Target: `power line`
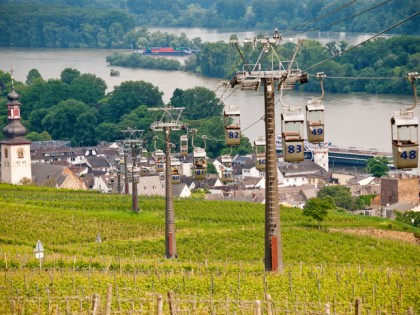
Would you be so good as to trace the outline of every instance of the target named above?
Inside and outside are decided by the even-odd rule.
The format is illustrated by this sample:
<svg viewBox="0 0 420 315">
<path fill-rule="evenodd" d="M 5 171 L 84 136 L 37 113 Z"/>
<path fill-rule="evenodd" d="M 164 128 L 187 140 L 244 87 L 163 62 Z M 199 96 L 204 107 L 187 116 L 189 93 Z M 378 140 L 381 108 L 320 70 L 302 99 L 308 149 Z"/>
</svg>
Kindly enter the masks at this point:
<svg viewBox="0 0 420 315">
<path fill-rule="evenodd" d="M 338 21 L 322 25 L 318 27 L 313 28 L 303 31 L 292 33 L 286 34 L 283 36 L 289 36 L 304 33 L 316 30 L 318 30 L 325 27 L 334 25 L 342 22 L 347 20 L 358 16 L 372 10 L 385 4 L 393 0 L 387 0 L 385 1 L 367 9 L 348 17 L 342 19 Z"/>
<path fill-rule="evenodd" d="M 356 45 L 333 56 L 320 62 L 309 67 L 302 71 L 304 71 L 305 72 L 309 70 L 319 66 L 323 64 L 352 50 L 375 38 L 388 31 L 402 24 L 420 14 L 420 11 L 402 20 L 386 29 L 363 41 Z"/>
<path fill-rule="evenodd" d="M 339 7 L 338 8 L 319 17 L 302 24 L 294 26 L 291 27 L 287 29 L 281 30 L 281 32 L 283 32 L 295 29 L 309 24 L 313 23 L 322 19 L 330 15 L 335 13 L 344 8 L 352 4 L 358 0 L 353 0 Z"/>
</svg>

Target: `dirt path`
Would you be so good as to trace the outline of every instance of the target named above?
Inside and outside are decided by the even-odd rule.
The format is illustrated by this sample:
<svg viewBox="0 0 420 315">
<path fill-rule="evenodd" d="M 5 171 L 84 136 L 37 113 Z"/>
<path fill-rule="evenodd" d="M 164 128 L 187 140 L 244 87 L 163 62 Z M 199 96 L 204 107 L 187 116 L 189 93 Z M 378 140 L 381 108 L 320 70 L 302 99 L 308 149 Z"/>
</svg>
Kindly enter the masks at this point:
<svg viewBox="0 0 420 315">
<path fill-rule="evenodd" d="M 420 245 L 420 239 L 415 237 L 414 233 L 407 232 L 393 231 L 373 229 L 359 229 L 353 228 L 355 229 L 329 229 L 329 231 L 334 232 L 351 233 L 349 234 L 364 235 L 371 236 L 379 238 L 384 238 L 402 241 Z"/>
</svg>

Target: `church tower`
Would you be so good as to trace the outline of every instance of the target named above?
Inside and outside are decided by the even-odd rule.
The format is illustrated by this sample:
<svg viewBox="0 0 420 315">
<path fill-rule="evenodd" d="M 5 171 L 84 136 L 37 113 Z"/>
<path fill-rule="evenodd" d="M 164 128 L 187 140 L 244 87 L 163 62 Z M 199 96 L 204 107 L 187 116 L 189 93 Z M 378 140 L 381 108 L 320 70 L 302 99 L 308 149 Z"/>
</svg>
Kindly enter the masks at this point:
<svg viewBox="0 0 420 315">
<path fill-rule="evenodd" d="M 31 180 L 32 175 L 31 170 L 30 141 L 24 138 L 28 130 L 21 124 L 20 109 L 19 95 L 14 91 L 13 77 L 12 80 L 12 91 L 7 95 L 8 123 L 3 130 L 4 140 L 0 142 L 1 154 L 1 182 L 14 184 L 18 184 L 22 182 L 22 180 Z"/>
</svg>

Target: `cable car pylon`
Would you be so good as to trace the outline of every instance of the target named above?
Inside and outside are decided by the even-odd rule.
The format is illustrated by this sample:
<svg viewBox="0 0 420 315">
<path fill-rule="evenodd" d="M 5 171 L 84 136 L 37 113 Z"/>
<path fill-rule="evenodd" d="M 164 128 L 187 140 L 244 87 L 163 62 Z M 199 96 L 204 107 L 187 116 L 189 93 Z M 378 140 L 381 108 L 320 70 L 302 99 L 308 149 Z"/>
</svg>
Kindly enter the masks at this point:
<svg viewBox="0 0 420 315">
<path fill-rule="evenodd" d="M 185 125 L 180 122 L 181 113 L 186 108 L 182 107 L 177 107 L 167 106 L 163 108 L 149 108 L 150 111 L 164 111 L 159 121 L 154 122 L 150 127 L 151 130 L 155 131 L 163 131 L 165 134 L 165 186 L 166 198 L 165 221 L 165 257 L 168 259 L 173 259 L 178 258 L 176 245 L 175 228 L 175 219 L 173 195 L 170 151 L 171 147 L 170 138 L 170 134 L 171 130 L 180 130 L 185 128 Z"/>
<path fill-rule="evenodd" d="M 252 65 L 244 65 L 244 70 L 236 73 L 230 82 L 232 88 L 240 83 L 242 90 L 258 90 L 260 83 L 263 83 L 264 89 L 265 125 L 265 142 L 266 140 L 265 171 L 266 188 L 265 197 L 265 268 L 267 271 L 284 272 L 280 223 L 280 216 L 278 188 L 276 146 L 275 121 L 274 83 L 278 81 L 285 81 L 287 78 L 287 83 L 290 87 L 298 80 L 304 84 L 307 78 L 298 67 L 292 68 L 293 60 L 289 63 L 287 69 L 280 60 L 272 46 L 280 44 L 281 36 L 276 30 L 272 38 L 265 36 L 262 40 L 255 39 L 254 42 L 258 42 L 263 45 L 261 53 L 256 63 Z M 260 61 L 263 55 L 271 52 L 273 57 L 270 65 L 267 70 L 263 70 Z M 274 61 L 274 54 L 277 58 L 276 64 Z"/>
<path fill-rule="evenodd" d="M 124 146 L 124 156 L 125 178 L 125 193 L 128 194 L 129 192 L 129 180 L 131 177 L 132 187 L 132 209 L 135 213 L 140 211 L 138 203 L 138 190 L 137 186 L 139 182 L 140 173 L 140 169 L 137 164 L 137 150 L 139 149 L 139 145 L 144 141 L 141 140 L 144 130 L 142 130 L 129 128 L 121 132 L 128 135 L 128 139 L 125 139 L 122 141 Z M 131 150 L 132 163 L 131 164 L 131 172 L 129 169 L 129 165 L 126 158 L 126 151 L 128 154 Z"/>
</svg>

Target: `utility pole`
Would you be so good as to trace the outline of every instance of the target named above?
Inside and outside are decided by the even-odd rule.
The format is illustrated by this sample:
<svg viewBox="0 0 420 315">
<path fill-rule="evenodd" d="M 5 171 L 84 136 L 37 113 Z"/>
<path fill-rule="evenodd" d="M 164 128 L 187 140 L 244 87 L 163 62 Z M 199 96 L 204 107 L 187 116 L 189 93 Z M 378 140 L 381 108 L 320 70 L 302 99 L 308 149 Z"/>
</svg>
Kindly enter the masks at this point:
<svg viewBox="0 0 420 315">
<path fill-rule="evenodd" d="M 289 85 L 293 84 L 299 79 L 302 74 L 299 69 L 292 69 L 293 60 L 285 63 L 281 62 L 272 46 L 279 43 L 281 38 L 276 30 L 272 39 L 267 36 L 259 40 L 255 38 L 254 43 L 258 43 L 263 45 L 260 56 L 255 64 L 247 64 L 235 40 L 230 42 L 235 44 L 244 62 L 244 69 L 236 74 L 234 78 L 230 81 L 231 87 L 240 84 L 242 90 L 258 90 L 261 81 L 264 86 L 265 129 L 266 149 L 265 180 L 266 187 L 265 196 L 265 269 L 268 271 L 283 272 L 284 270 L 280 221 L 280 213 L 278 189 L 275 123 L 275 117 L 274 84 L 277 80 L 281 82 L 286 81 Z M 274 63 L 274 57 L 268 70 L 261 70 L 261 65 L 260 61 L 263 55 L 270 52 L 277 57 L 278 63 Z"/>
<path fill-rule="evenodd" d="M 171 149 L 170 136 L 171 130 L 180 130 L 186 127 L 178 121 L 184 108 L 182 107 L 170 107 L 168 106 L 163 108 L 148 108 L 152 111 L 163 111 L 163 114 L 160 120 L 152 124 L 150 128 L 154 131 L 163 131 L 165 135 L 165 163 L 166 167 L 165 172 L 165 189 L 166 195 L 165 218 L 165 257 L 169 259 L 178 258 L 176 247 L 175 226 L 175 217 L 173 195 L 172 182 L 170 147 Z"/>
</svg>

